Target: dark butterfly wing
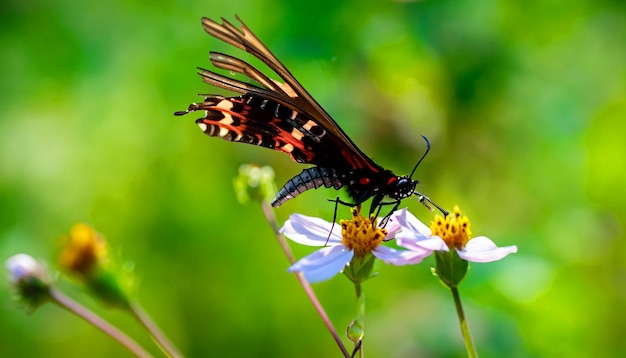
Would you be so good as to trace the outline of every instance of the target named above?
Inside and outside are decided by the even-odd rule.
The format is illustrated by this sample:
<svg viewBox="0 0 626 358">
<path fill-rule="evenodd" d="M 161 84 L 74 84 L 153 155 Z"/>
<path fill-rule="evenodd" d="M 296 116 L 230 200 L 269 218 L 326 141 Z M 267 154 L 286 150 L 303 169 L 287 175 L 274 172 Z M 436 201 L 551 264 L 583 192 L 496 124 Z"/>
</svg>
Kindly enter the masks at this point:
<svg viewBox="0 0 626 358">
<path fill-rule="evenodd" d="M 334 142 L 325 140 L 328 132 L 305 114 L 301 114 L 275 101 L 254 95 L 246 94 L 239 97 L 228 98 L 221 96 L 208 96 L 203 103 L 190 105 L 190 110 L 206 110 L 206 116 L 195 121 L 207 135 L 221 138 L 226 140 L 256 145 L 288 153 L 295 162 L 329 166 L 333 167 L 345 164 L 345 160 L 333 153 L 339 153 L 343 149 L 333 146 Z"/>
<path fill-rule="evenodd" d="M 335 122 L 284 66 L 239 18 L 240 30 L 223 18 L 221 24 L 203 17 L 202 24 L 207 33 L 253 55 L 262 61 L 282 78 L 285 84 L 281 84 L 272 80 L 246 62 L 224 54 L 212 52 L 210 57 L 211 61 L 216 67 L 243 74 L 259 83 L 261 87 L 229 78 L 208 70 L 200 68 L 200 74 L 206 82 L 215 86 L 243 94 L 242 99 L 211 96 L 204 103 L 191 105 L 189 110 L 211 110 L 204 122 L 219 136 L 225 139 L 242 141 L 256 135 L 256 144 L 289 153 L 294 161 L 328 167 L 344 171 L 361 170 L 375 174 L 383 171 L 382 167 L 376 164 L 359 149 Z M 266 101 L 265 108 L 251 102 L 234 111 L 227 103 L 242 105 L 252 99 Z M 234 119 L 241 127 L 237 129 L 227 123 Z M 240 115 L 239 109 L 245 109 L 249 115 Z M 223 113 L 221 119 L 217 112 Z M 221 106 L 216 102 L 219 97 Z M 270 138 L 276 139 L 273 144 Z M 281 111 L 289 114 L 284 116 Z"/>
</svg>

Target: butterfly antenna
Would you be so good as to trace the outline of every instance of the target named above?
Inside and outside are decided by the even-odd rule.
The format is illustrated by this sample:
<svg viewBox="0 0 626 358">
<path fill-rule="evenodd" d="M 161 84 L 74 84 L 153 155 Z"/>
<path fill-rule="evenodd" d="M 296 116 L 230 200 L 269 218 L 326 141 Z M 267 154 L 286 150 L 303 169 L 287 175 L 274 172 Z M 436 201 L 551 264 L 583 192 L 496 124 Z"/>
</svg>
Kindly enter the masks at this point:
<svg viewBox="0 0 626 358">
<path fill-rule="evenodd" d="M 440 206 L 434 202 L 428 197 L 420 193 L 416 192 L 412 194 L 418 196 L 418 201 L 431 211 L 435 210 L 431 207 L 431 205 L 441 212 L 444 216 L 448 216 L 449 212 L 444 209 Z"/>
<path fill-rule="evenodd" d="M 430 150 L 430 143 L 427 137 L 423 135 L 421 135 L 421 136 L 424 140 L 426 144 L 426 149 L 425 151 L 413 169 L 409 176 L 409 178 L 412 178 L 413 175 L 420 164 L 426 156 Z"/>
</svg>

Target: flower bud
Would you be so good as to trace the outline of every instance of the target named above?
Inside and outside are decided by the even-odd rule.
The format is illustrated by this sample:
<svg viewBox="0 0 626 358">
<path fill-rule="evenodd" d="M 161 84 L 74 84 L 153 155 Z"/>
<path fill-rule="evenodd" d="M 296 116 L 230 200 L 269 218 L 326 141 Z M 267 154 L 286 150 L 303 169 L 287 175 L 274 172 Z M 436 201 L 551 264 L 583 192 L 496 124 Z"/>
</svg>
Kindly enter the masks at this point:
<svg viewBox="0 0 626 358">
<path fill-rule="evenodd" d="M 251 200 L 254 200 L 260 202 L 274 196 L 276 193 L 276 189 L 274 181 L 274 172 L 272 168 L 268 166 L 261 167 L 254 164 L 245 164 L 240 166 L 239 171 L 239 175 L 234 179 L 233 183 L 238 201 L 243 204 Z"/>
<path fill-rule="evenodd" d="M 65 245 L 59 257 L 59 264 L 65 271 L 84 282 L 89 288 L 93 294 L 106 303 L 113 306 L 128 307 L 129 301 L 125 288 L 120 282 L 118 273 L 114 270 L 108 253 L 107 244 L 103 237 L 96 232 L 93 228 L 85 224 L 76 224 L 71 229 Z"/>
<path fill-rule="evenodd" d="M 25 254 L 16 254 L 8 259 L 5 264 L 10 274 L 9 279 L 11 283 L 17 290 L 21 300 L 27 303 L 31 312 L 50 298 L 49 294 L 51 281 L 45 265 L 35 260 L 32 256 Z"/>
</svg>

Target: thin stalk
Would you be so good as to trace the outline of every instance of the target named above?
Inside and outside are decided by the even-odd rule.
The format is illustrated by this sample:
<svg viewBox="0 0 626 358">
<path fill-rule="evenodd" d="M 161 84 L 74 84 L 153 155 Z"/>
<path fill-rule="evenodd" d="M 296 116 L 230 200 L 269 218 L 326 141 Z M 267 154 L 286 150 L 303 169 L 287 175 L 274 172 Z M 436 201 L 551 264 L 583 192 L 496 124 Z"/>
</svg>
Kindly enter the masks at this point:
<svg viewBox="0 0 626 358">
<path fill-rule="evenodd" d="M 451 287 L 451 289 L 455 304 L 460 323 L 462 334 L 468 355 L 468 357 L 473 358 L 477 358 L 478 354 L 475 346 L 473 340 L 464 312 L 461 302 L 457 287 Z"/>
<path fill-rule="evenodd" d="M 130 302 L 130 310 L 135 317 L 148 331 L 159 347 L 170 357 L 178 358 L 183 356 L 179 351 L 171 342 L 158 326 L 140 305 L 136 302 Z"/>
<path fill-rule="evenodd" d="M 262 201 L 262 209 L 266 218 L 272 229 L 274 233 L 281 248 L 287 257 L 288 261 L 292 264 L 296 261 L 288 243 L 282 234 L 280 234 L 278 224 L 276 217 L 272 208 L 266 201 Z"/>
<path fill-rule="evenodd" d="M 315 294 L 309 283 L 301 273 L 296 273 L 296 277 L 318 313 L 345 357 L 350 358 L 350 354 L 344 345 L 332 324 L 329 318 Z M 266 201 L 262 201 L 262 208 L 267 221 L 270 225 L 279 244 L 291 264 L 295 263 L 295 257 L 292 252 L 285 237 L 280 233 L 276 217 L 272 208 Z"/>
<path fill-rule="evenodd" d="M 131 338 L 87 308 L 83 306 L 55 288 L 51 288 L 49 292 L 52 302 L 72 313 L 75 314 L 117 341 L 134 354 L 139 357 L 152 357 L 147 351 Z"/>
<path fill-rule="evenodd" d="M 359 339 L 355 344 L 355 351 L 358 350 L 360 358 L 364 357 L 363 343 L 363 339 L 365 331 L 365 297 L 360 283 L 355 283 L 355 288 L 357 299 L 357 309 L 355 321 L 359 326 L 361 331 L 361 335 Z"/>
</svg>

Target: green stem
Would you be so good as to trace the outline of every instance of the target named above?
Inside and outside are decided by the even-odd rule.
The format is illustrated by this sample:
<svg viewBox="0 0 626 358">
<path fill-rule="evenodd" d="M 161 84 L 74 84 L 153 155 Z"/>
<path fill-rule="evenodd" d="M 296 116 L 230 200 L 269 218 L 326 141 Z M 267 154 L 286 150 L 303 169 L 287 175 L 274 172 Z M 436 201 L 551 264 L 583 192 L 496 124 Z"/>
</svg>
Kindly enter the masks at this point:
<svg viewBox="0 0 626 358">
<path fill-rule="evenodd" d="M 478 354 L 475 347 L 463 309 L 457 287 L 451 287 L 451 289 L 455 304 L 460 323 L 462 333 L 467 352 L 469 358 L 477 358 Z"/>
<path fill-rule="evenodd" d="M 309 283 L 302 274 L 296 273 L 297 278 L 322 320 L 345 357 L 350 358 L 350 354 L 344 345 L 332 324 L 329 318 L 315 294 Z M 295 263 L 295 258 L 284 236 L 280 234 L 276 217 L 272 208 L 266 201 L 262 201 L 262 209 L 265 215 L 266 219 L 270 225 L 279 244 L 291 264 Z"/>
<path fill-rule="evenodd" d="M 135 317 L 149 332 L 152 337 L 160 348 L 170 357 L 176 357 L 174 358 L 182 357 L 182 355 L 178 350 L 171 342 L 158 326 L 139 304 L 136 302 L 130 302 L 130 310 Z"/>
<path fill-rule="evenodd" d="M 64 294 L 60 291 L 52 287 L 49 292 L 52 302 L 72 313 L 80 317 L 117 341 L 138 357 L 152 357 L 148 352 L 141 347 L 138 343 L 121 331 L 88 309 Z"/>
<path fill-rule="evenodd" d="M 355 283 L 355 287 L 357 299 L 357 309 L 355 323 L 360 326 L 361 333 L 360 337 L 356 343 L 355 341 L 355 350 L 358 349 L 360 358 L 364 358 L 363 342 L 363 338 L 365 331 L 365 297 L 360 283 Z"/>
</svg>

